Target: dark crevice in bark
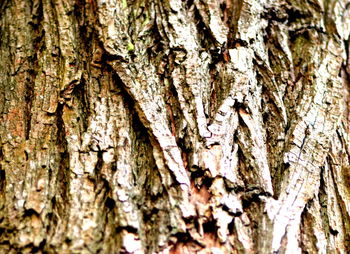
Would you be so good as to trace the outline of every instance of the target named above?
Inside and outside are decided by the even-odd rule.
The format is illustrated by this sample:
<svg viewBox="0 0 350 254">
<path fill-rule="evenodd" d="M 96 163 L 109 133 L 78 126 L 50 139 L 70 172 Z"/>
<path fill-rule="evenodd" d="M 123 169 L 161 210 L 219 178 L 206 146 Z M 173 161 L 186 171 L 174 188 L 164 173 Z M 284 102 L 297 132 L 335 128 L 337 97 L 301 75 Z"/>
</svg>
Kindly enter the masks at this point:
<svg viewBox="0 0 350 254">
<path fill-rule="evenodd" d="M 212 218 L 207 221 L 208 222 L 203 223 L 203 229 L 204 233 L 211 233 L 216 236 L 216 231 L 217 233 L 218 228 L 216 224 L 216 221 Z"/>
<path fill-rule="evenodd" d="M 310 253 L 317 252 L 318 248 L 317 247 L 317 239 L 313 231 L 314 221 L 313 216 L 310 214 L 308 210 L 311 204 L 311 202 L 315 202 L 313 201 L 309 201 L 307 205 L 305 207 L 301 215 L 300 232 L 301 232 L 300 237 L 298 241 L 299 245 L 300 248 L 307 253 Z"/>
<path fill-rule="evenodd" d="M 109 62 L 113 62 L 114 61 L 128 63 L 128 60 L 127 60 L 121 56 L 117 55 L 115 55 L 109 54 L 104 48 L 104 51 L 101 58 L 101 62 L 103 63 L 103 66 L 108 65 Z M 112 69 L 114 68 L 110 66 L 111 70 Z"/>
<path fill-rule="evenodd" d="M 170 251 L 171 254 L 182 253 L 184 246 L 189 245 L 192 241 L 192 237 L 187 233 L 180 232 L 174 235 L 176 237 L 177 241 L 173 246 L 171 250 Z"/>
<path fill-rule="evenodd" d="M 29 208 L 31 209 L 25 209 L 23 214 L 23 218 L 30 217 L 39 217 L 40 215 L 36 210 Z"/>
<path fill-rule="evenodd" d="M 237 228 L 234 221 L 237 219 L 235 219 L 228 225 L 230 226 L 232 231 L 231 235 L 235 236 L 232 241 L 233 249 L 237 251 L 233 253 L 245 253 L 245 249 L 241 241 L 236 237 L 238 234 Z"/>
<path fill-rule="evenodd" d="M 344 119 L 343 121 L 349 122 L 350 120 L 350 61 L 348 65 L 347 67 L 346 63 L 342 65 L 341 76 L 343 83 L 344 94 L 343 99 L 344 111 L 343 113 Z M 344 127 L 348 134 L 349 132 L 349 125 L 347 124 L 342 125 L 344 126 Z"/>
<path fill-rule="evenodd" d="M 34 81 L 36 74 L 34 74 L 33 73 L 31 82 L 26 82 L 26 86 L 25 91 L 26 91 L 24 101 L 25 99 L 26 104 L 25 113 L 24 112 L 25 120 L 25 139 L 28 140 L 29 140 L 30 133 L 31 127 L 31 122 L 32 116 L 31 118 L 32 112 L 31 114 L 33 97 L 34 90 L 34 86 L 35 82 Z M 38 67 L 34 67 L 35 69 Z"/>
<path fill-rule="evenodd" d="M 343 41 L 344 43 L 345 50 L 346 56 L 345 62 L 344 65 L 345 63 L 345 68 L 348 75 L 348 80 L 350 83 L 350 76 L 349 78 L 350 74 L 350 34 L 348 39 L 347 37 L 347 39 Z"/>
<path fill-rule="evenodd" d="M 172 127 L 171 128 L 172 133 L 175 137 L 177 142 L 179 141 L 179 138 L 177 134 L 178 132 L 180 123 L 179 120 L 183 118 L 183 114 L 181 110 L 178 98 L 178 94 L 174 85 L 170 84 L 169 84 L 167 88 L 166 95 L 167 97 L 165 101 L 166 105 L 168 108 L 167 116 L 168 118 L 168 125 Z"/>
<path fill-rule="evenodd" d="M 194 167 L 196 168 L 192 168 L 191 175 L 191 179 L 195 184 L 196 188 L 200 188 L 202 185 L 204 181 L 205 177 L 205 170 L 204 170 L 200 168 Z"/>
<path fill-rule="evenodd" d="M 326 184 L 326 180 L 328 177 L 325 173 L 325 167 L 321 167 L 320 178 L 320 186 L 318 194 L 318 197 L 321 209 L 320 210 L 321 215 L 322 219 L 322 228 L 323 228 L 327 238 L 328 238 L 329 232 L 329 228 L 330 228 L 329 224 L 328 209 L 327 203 L 328 203 L 327 197 L 327 193 L 328 187 Z"/>
<path fill-rule="evenodd" d="M 45 239 L 43 240 L 39 243 L 39 246 L 33 246 L 32 251 L 32 253 L 44 253 L 42 254 L 48 253 L 45 250 L 46 245 L 46 241 Z"/>
<path fill-rule="evenodd" d="M 74 88 L 72 94 L 78 101 L 77 106 L 79 111 L 80 111 L 79 115 L 76 120 L 81 128 L 80 132 L 83 133 L 87 131 L 88 125 L 89 116 L 92 114 L 88 97 L 86 85 L 87 87 L 88 83 L 83 77 L 80 82 Z"/>
<path fill-rule="evenodd" d="M 246 168 L 245 170 L 246 165 L 244 164 L 244 160 L 245 158 L 244 153 L 240 147 L 240 145 L 237 151 L 238 158 L 239 160 L 238 164 L 237 171 L 239 175 L 239 178 L 243 180 L 245 184 L 245 174 Z M 235 143 L 239 145 L 239 143 L 238 130 L 237 130 L 234 135 L 234 139 Z M 235 189 L 238 190 L 242 188 L 243 188 L 244 190 L 245 186 L 240 186 Z"/>
<path fill-rule="evenodd" d="M 100 150 L 98 151 L 97 152 L 97 158 L 98 158 L 94 171 L 94 175 L 99 176 L 101 176 L 101 170 L 103 166 L 104 162 L 103 161 L 103 152 L 105 152 Z"/>
<path fill-rule="evenodd" d="M 194 20 L 196 20 L 197 31 L 200 31 L 199 36 L 199 42 L 203 49 L 208 50 L 215 50 L 219 46 L 210 28 L 206 26 L 204 21 L 203 20 L 202 16 L 201 16 L 199 11 L 198 8 L 194 8 L 193 11 L 194 16 Z"/>
<path fill-rule="evenodd" d="M 12 1 L 8 0 L 4 0 L 0 2 L 0 18 L 5 10 L 6 9 L 9 7 L 9 3 Z"/>
<path fill-rule="evenodd" d="M 202 182 L 201 186 L 205 186 L 208 190 L 210 188 L 214 180 L 213 178 L 209 177 L 204 177 L 203 181 Z M 206 176 L 205 170 L 204 172 L 204 176 Z"/>
<path fill-rule="evenodd" d="M 254 187 L 252 188 L 248 188 L 244 190 L 245 191 L 241 193 L 241 197 L 242 205 L 244 209 L 248 208 L 255 203 L 260 204 L 262 204 L 261 197 L 270 197 L 271 195 L 272 194 L 268 193 L 261 189 Z"/>
<path fill-rule="evenodd" d="M 133 132 L 135 136 L 132 146 L 134 151 L 135 168 L 133 170 L 133 180 L 136 189 L 142 190 L 142 195 L 138 196 L 135 196 L 135 204 L 139 207 L 141 216 L 141 232 L 132 231 L 139 234 L 145 248 L 145 253 L 155 253 L 158 248 L 158 238 L 160 234 L 169 234 L 169 232 L 161 232 L 159 224 L 166 225 L 170 223 L 169 213 L 165 210 L 160 210 L 156 207 L 167 207 L 168 199 L 169 198 L 167 192 L 162 185 L 158 190 L 153 187 L 161 182 L 161 177 L 156 165 L 153 155 L 153 149 L 151 144 L 150 135 L 146 127 L 142 123 L 137 113 L 133 110 L 135 105 L 133 99 L 122 89 L 126 105 L 130 108 L 130 112 L 133 112 L 131 116 L 131 121 Z"/>
<path fill-rule="evenodd" d="M 263 217 L 264 205 L 262 201 L 261 200 L 256 202 L 252 202 L 249 206 L 250 207 L 246 207 L 244 211 L 250 222 L 252 231 L 250 235 L 254 247 L 251 249 L 256 250 L 270 250 L 271 248 L 272 233 L 267 229 L 272 226 L 272 223 L 267 219 L 264 221 Z M 264 227 L 258 226 L 264 224 L 262 223 L 266 223 Z M 257 216 L 257 214 L 259 214 L 263 216 Z M 268 240 L 266 242 L 266 239 L 270 239 Z"/>
<path fill-rule="evenodd" d="M 6 222 L 5 224 L 6 219 L 5 210 L 6 198 L 5 194 L 6 186 L 6 172 L 2 168 L 1 162 L 3 161 L 3 156 L 1 144 L 0 142 L 0 251 L 2 247 L 2 245 L 8 245 L 5 243 L 5 239 L 4 239 L 7 233 L 5 232 L 6 230 Z M 1 139 L 0 141 L 1 143 Z"/>
<path fill-rule="evenodd" d="M 111 85 L 109 88 L 110 92 L 113 93 L 119 93 L 121 90 L 124 99 L 125 98 L 126 98 L 126 102 L 131 102 L 132 100 L 128 93 L 125 90 L 123 86 L 123 82 L 118 75 L 113 69 L 110 65 L 105 65 L 106 67 L 107 72 L 111 73 L 112 80 L 114 80 L 109 84 Z M 134 105 L 133 102 L 131 105 L 127 104 L 130 107 Z"/>
<path fill-rule="evenodd" d="M 0 167 L 0 190 L 1 196 L 2 196 L 5 190 L 6 182 L 6 175 L 5 170 L 2 170 L 1 168 L 1 164 Z M 0 209 L 1 210 L 2 208 L 2 204 Z M 3 197 L 0 198 L 3 200 Z M 1 162 L 1 158 L 0 160 Z"/>
<path fill-rule="evenodd" d="M 231 74 L 230 70 L 230 66 L 226 65 L 223 60 L 222 61 L 223 57 L 220 49 L 217 51 L 212 49 L 210 53 L 213 58 L 211 63 L 209 64 L 210 74 L 211 79 L 210 82 L 211 89 L 209 109 L 210 118 L 211 122 L 224 100 L 226 99 L 229 94 L 233 84 L 235 83 L 235 77 Z"/>
<path fill-rule="evenodd" d="M 294 6 L 295 7 L 290 6 L 289 8 L 285 8 L 286 13 L 288 16 L 288 25 L 290 25 L 294 23 L 301 23 L 302 20 L 305 20 L 310 19 L 311 13 L 306 12 L 302 12 L 308 10 L 305 8 L 304 10 L 298 9 Z"/>
<path fill-rule="evenodd" d="M 46 216 L 50 224 L 46 227 L 47 232 L 50 237 L 55 233 L 55 231 L 58 221 L 58 217 L 60 213 L 58 213 L 60 208 L 60 207 L 57 206 L 59 205 L 56 200 L 56 197 L 53 197 L 50 201 L 51 203 L 52 211 L 48 213 L 47 214 Z"/>
<path fill-rule="evenodd" d="M 156 202 L 151 206 L 141 207 L 140 211 L 142 218 L 143 224 L 142 228 L 142 232 L 138 232 L 142 235 L 143 244 L 145 247 L 147 253 L 152 253 L 156 252 L 158 248 L 159 237 L 162 233 L 169 236 L 171 231 L 177 230 L 173 228 L 169 225 L 170 221 L 169 214 L 166 210 L 159 210 L 153 206 L 156 206 L 165 200 Z M 164 224 L 168 225 L 165 232 L 160 232 L 160 224 L 163 224 L 161 228 L 164 228 Z M 146 199 L 145 201 L 146 205 L 148 203 Z"/>
<path fill-rule="evenodd" d="M 131 233 L 136 233 L 138 232 L 137 228 L 136 228 L 129 226 L 120 226 L 115 228 L 116 233 L 119 233 L 123 231 L 124 230 L 125 230 Z"/>
<path fill-rule="evenodd" d="M 31 2 L 31 9 L 32 19 L 28 22 L 32 30 L 32 39 L 31 37 L 33 49 L 32 55 L 28 59 L 30 63 L 30 68 L 28 71 L 29 77 L 26 83 L 24 99 L 26 103 L 25 112 L 24 114 L 26 123 L 25 124 L 25 136 L 26 140 L 29 140 L 31 127 L 32 112 L 32 104 L 34 97 L 35 81 L 39 68 L 38 57 L 38 53 L 42 50 L 44 34 L 45 33 L 42 26 L 43 16 L 43 8 L 41 0 L 35 7 Z"/>
<path fill-rule="evenodd" d="M 50 225 L 50 231 L 53 235 L 56 230 L 57 223 L 59 223 L 58 218 L 63 221 L 68 218 L 68 214 L 70 205 L 70 196 L 69 192 L 70 184 L 69 159 L 70 161 L 69 154 L 67 149 L 66 132 L 65 125 L 62 117 L 64 104 L 59 104 L 56 112 L 57 116 L 57 143 L 59 154 L 59 162 L 57 170 L 55 173 L 57 174 L 56 187 L 52 188 L 55 190 L 55 196 L 51 200 L 50 199 L 53 213 L 52 214 L 52 220 L 49 221 Z M 53 219 L 57 217 L 57 220 Z"/>
<path fill-rule="evenodd" d="M 227 41 L 227 48 L 231 49 L 235 47 L 235 41 L 240 38 L 237 38 L 237 34 L 238 22 L 241 17 L 241 12 L 244 4 L 247 4 L 242 0 L 233 0 L 229 2 L 231 2 L 231 6 L 227 6 L 226 11 L 226 16 L 227 26 L 229 30 Z"/>
<path fill-rule="evenodd" d="M 95 199 L 97 200 L 99 199 L 104 200 L 106 199 L 108 195 L 110 195 L 113 188 L 110 186 L 112 185 L 108 180 L 103 177 L 105 176 L 99 176 L 97 180 L 91 179 L 89 179 L 90 181 L 94 183 L 94 187 Z M 100 175 L 102 174 L 97 174 Z"/>
<path fill-rule="evenodd" d="M 2 202 L 4 199 L 4 193 L 6 185 L 6 174 L 5 170 L 2 169 L 2 162 L 4 157 L 3 154 L 3 150 L 1 140 L 0 138 L 0 198 L 1 196 L 0 203 L 0 210 L 4 209 L 3 208 Z M 2 219 L 1 217 L 0 220 Z"/>
<path fill-rule="evenodd" d="M 281 11 L 281 7 L 280 9 L 275 7 L 269 7 L 261 14 L 261 18 L 262 18 L 268 21 L 269 25 L 268 26 L 272 25 L 270 24 L 275 22 L 282 23 L 283 23 L 288 20 L 288 15 L 285 13 Z"/>
<path fill-rule="evenodd" d="M 238 130 L 239 136 L 235 135 L 235 142 L 240 146 L 237 152 L 239 160 L 238 167 L 239 176 L 243 181 L 245 185 L 244 188 L 252 189 L 256 188 L 260 189 L 262 187 L 262 183 L 259 174 L 260 174 L 259 169 L 255 161 L 256 158 L 252 155 L 250 150 L 245 145 L 246 142 L 252 142 L 250 135 L 250 130 L 246 125 L 241 117 L 239 117 L 239 121 L 240 125 L 239 124 Z"/>
<path fill-rule="evenodd" d="M 335 230 L 330 227 L 329 231 L 330 229 L 330 234 L 334 236 L 336 236 L 340 233 L 336 230 Z"/>
<path fill-rule="evenodd" d="M 171 81 L 170 83 L 167 90 L 166 106 L 168 107 L 168 111 L 167 118 L 168 116 L 169 125 L 171 128 L 172 134 L 175 136 L 176 142 L 182 152 L 187 154 L 187 155 L 190 159 L 190 155 L 189 153 L 191 148 L 191 144 L 189 144 L 189 140 L 183 138 L 186 134 L 186 129 L 181 129 L 182 123 L 182 119 L 184 119 L 184 115 L 182 110 L 181 109 L 180 105 L 177 91 Z"/>
<path fill-rule="evenodd" d="M 218 73 L 215 65 L 209 65 L 211 81 L 211 91 L 209 105 L 209 124 L 212 124 L 214 117 L 218 108 L 219 108 L 218 99 L 218 86 L 216 80 L 217 75 L 218 77 Z M 212 52 L 211 55 L 214 55 Z M 216 59 L 213 60 L 216 61 Z"/>
<path fill-rule="evenodd" d="M 285 143 L 285 139 L 279 138 L 284 131 L 283 126 L 284 125 L 281 110 L 277 106 L 269 89 L 262 80 L 263 85 L 262 90 L 262 108 L 264 113 L 262 113 L 263 122 L 266 130 L 266 134 L 267 152 L 269 167 L 271 171 L 271 175 L 274 192 L 274 196 L 277 197 L 279 196 L 280 192 L 279 184 L 283 178 L 281 176 L 281 165 L 283 165 L 283 155 L 282 157 L 283 150 L 279 143 L 281 142 Z"/>
<path fill-rule="evenodd" d="M 232 219 L 232 220 L 228 225 L 229 234 L 232 235 L 236 234 L 235 233 L 235 219 Z M 242 215 L 238 215 L 237 217 L 241 216 Z"/>
<path fill-rule="evenodd" d="M 342 226 L 342 231 L 344 234 L 344 245 L 348 251 L 349 249 L 350 251 L 350 217 L 348 212 L 347 211 L 347 207 L 344 200 L 342 196 L 339 192 L 339 188 L 336 183 L 337 183 L 337 181 L 335 175 L 337 173 L 333 172 L 336 170 L 332 165 L 332 159 L 331 157 L 327 157 L 328 165 L 329 163 L 329 168 L 336 195 L 337 205 L 339 206 L 339 210 L 342 215 L 341 218 L 341 222 L 338 223 Z M 337 235 L 334 233 L 339 231 L 338 230 L 329 226 L 329 233 L 333 235 Z"/>
<path fill-rule="evenodd" d="M 145 124 L 141 121 L 139 113 L 132 113 L 132 120 L 133 118 L 132 124 L 136 133 L 138 129 L 142 132 L 142 136 L 146 136 L 149 141 L 148 143 L 153 143 L 153 145 L 159 145 L 157 139 L 153 136 L 151 131 L 146 128 Z M 134 110 L 129 110 L 132 112 L 139 112 L 142 110 L 137 109 L 137 104 L 136 106 L 135 101 L 132 97 L 127 91 L 124 87 L 125 86 L 121 85 L 121 90 L 124 95 L 124 99 L 126 103 L 126 105 L 128 105 L 130 109 L 136 109 Z M 176 179 L 175 175 L 168 169 L 169 170 L 169 174 L 171 174 L 173 179 Z M 136 126 L 135 123 L 139 123 Z M 161 150 L 163 149 L 158 148 Z"/>
<path fill-rule="evenodd" d="M 107 196 L 106 200 L 105 201 L 105 207 L 106 207 L 108 211 L 113 211 L 115 208 L 116 207 L 116 203 L 114 199 Z"/>
</svg>

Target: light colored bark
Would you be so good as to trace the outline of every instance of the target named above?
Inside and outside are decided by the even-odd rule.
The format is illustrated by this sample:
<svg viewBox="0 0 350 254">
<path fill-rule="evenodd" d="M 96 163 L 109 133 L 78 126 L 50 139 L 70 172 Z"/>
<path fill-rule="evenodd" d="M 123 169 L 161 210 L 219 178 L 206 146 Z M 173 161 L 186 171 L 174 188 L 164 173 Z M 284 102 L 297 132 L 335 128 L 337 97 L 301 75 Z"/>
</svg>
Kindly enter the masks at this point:
<svg viewBox="0 0 350 254">
<path fill-rule="evenodd" d="M 346 253 L 350 248 L 349 121 L 350 39 L 350 2 L 345 0 L 278 1 L 206 0 L 181 1 L 139 0 L 95 0 L 91 1 L 37 0 L 29 1 L 16 0 L 0 2 L 0 253 Z"/>
</svg>

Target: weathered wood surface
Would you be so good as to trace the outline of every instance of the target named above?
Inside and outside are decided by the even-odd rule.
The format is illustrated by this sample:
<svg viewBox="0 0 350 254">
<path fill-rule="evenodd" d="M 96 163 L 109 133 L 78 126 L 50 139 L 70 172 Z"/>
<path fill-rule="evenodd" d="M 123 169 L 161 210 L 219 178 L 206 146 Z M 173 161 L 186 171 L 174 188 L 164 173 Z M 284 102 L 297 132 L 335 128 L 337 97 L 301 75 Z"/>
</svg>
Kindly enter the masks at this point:
<svg viewBox="0 0 350 254">
<path fill-rule="evenodd" d="M 75 0 L 2 0 L 0 4 L 0 253 L 346 253 L 350 248 L 350 142 L 349 138 L 350 24 L 350 2 L 345 0 L 334 1 L 204 0 L 183 1 L 179 0 Z"/>
</svg>

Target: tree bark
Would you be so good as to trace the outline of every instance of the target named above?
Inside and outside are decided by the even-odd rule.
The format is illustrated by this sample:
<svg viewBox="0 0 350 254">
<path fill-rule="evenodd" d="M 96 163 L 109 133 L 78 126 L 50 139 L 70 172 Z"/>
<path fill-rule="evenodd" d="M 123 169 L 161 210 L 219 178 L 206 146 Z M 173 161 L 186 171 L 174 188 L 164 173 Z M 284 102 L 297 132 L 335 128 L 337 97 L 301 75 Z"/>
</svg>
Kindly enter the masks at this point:
<svg viewBox="0 0 350 254">
<path fill-rule="evenodd" d="M 321 253 L 347 253 L 350 249 L 350 93 L 350 2 L 346 0 L 320 1 L 272 0 L 166 0 L 2 0 L 0 7 L 0 253 Z"/>
</svg>

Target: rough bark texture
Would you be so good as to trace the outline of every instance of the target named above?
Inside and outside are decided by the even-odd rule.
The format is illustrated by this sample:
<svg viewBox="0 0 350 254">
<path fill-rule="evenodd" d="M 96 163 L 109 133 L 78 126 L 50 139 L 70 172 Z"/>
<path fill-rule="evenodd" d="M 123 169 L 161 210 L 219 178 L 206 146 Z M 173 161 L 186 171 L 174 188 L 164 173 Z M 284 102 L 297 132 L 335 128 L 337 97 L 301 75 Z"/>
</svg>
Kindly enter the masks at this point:
<svg viewBox="0 0 350 254">
<path fill-rule="evenodd" d="M 350 250 L 350 57 L 350 2 L 346 0 L 244 0 L 188 0 L 2 0 L 0 4 L 0 253 L 321 253 L 345 253 Z"/>
</svg>

